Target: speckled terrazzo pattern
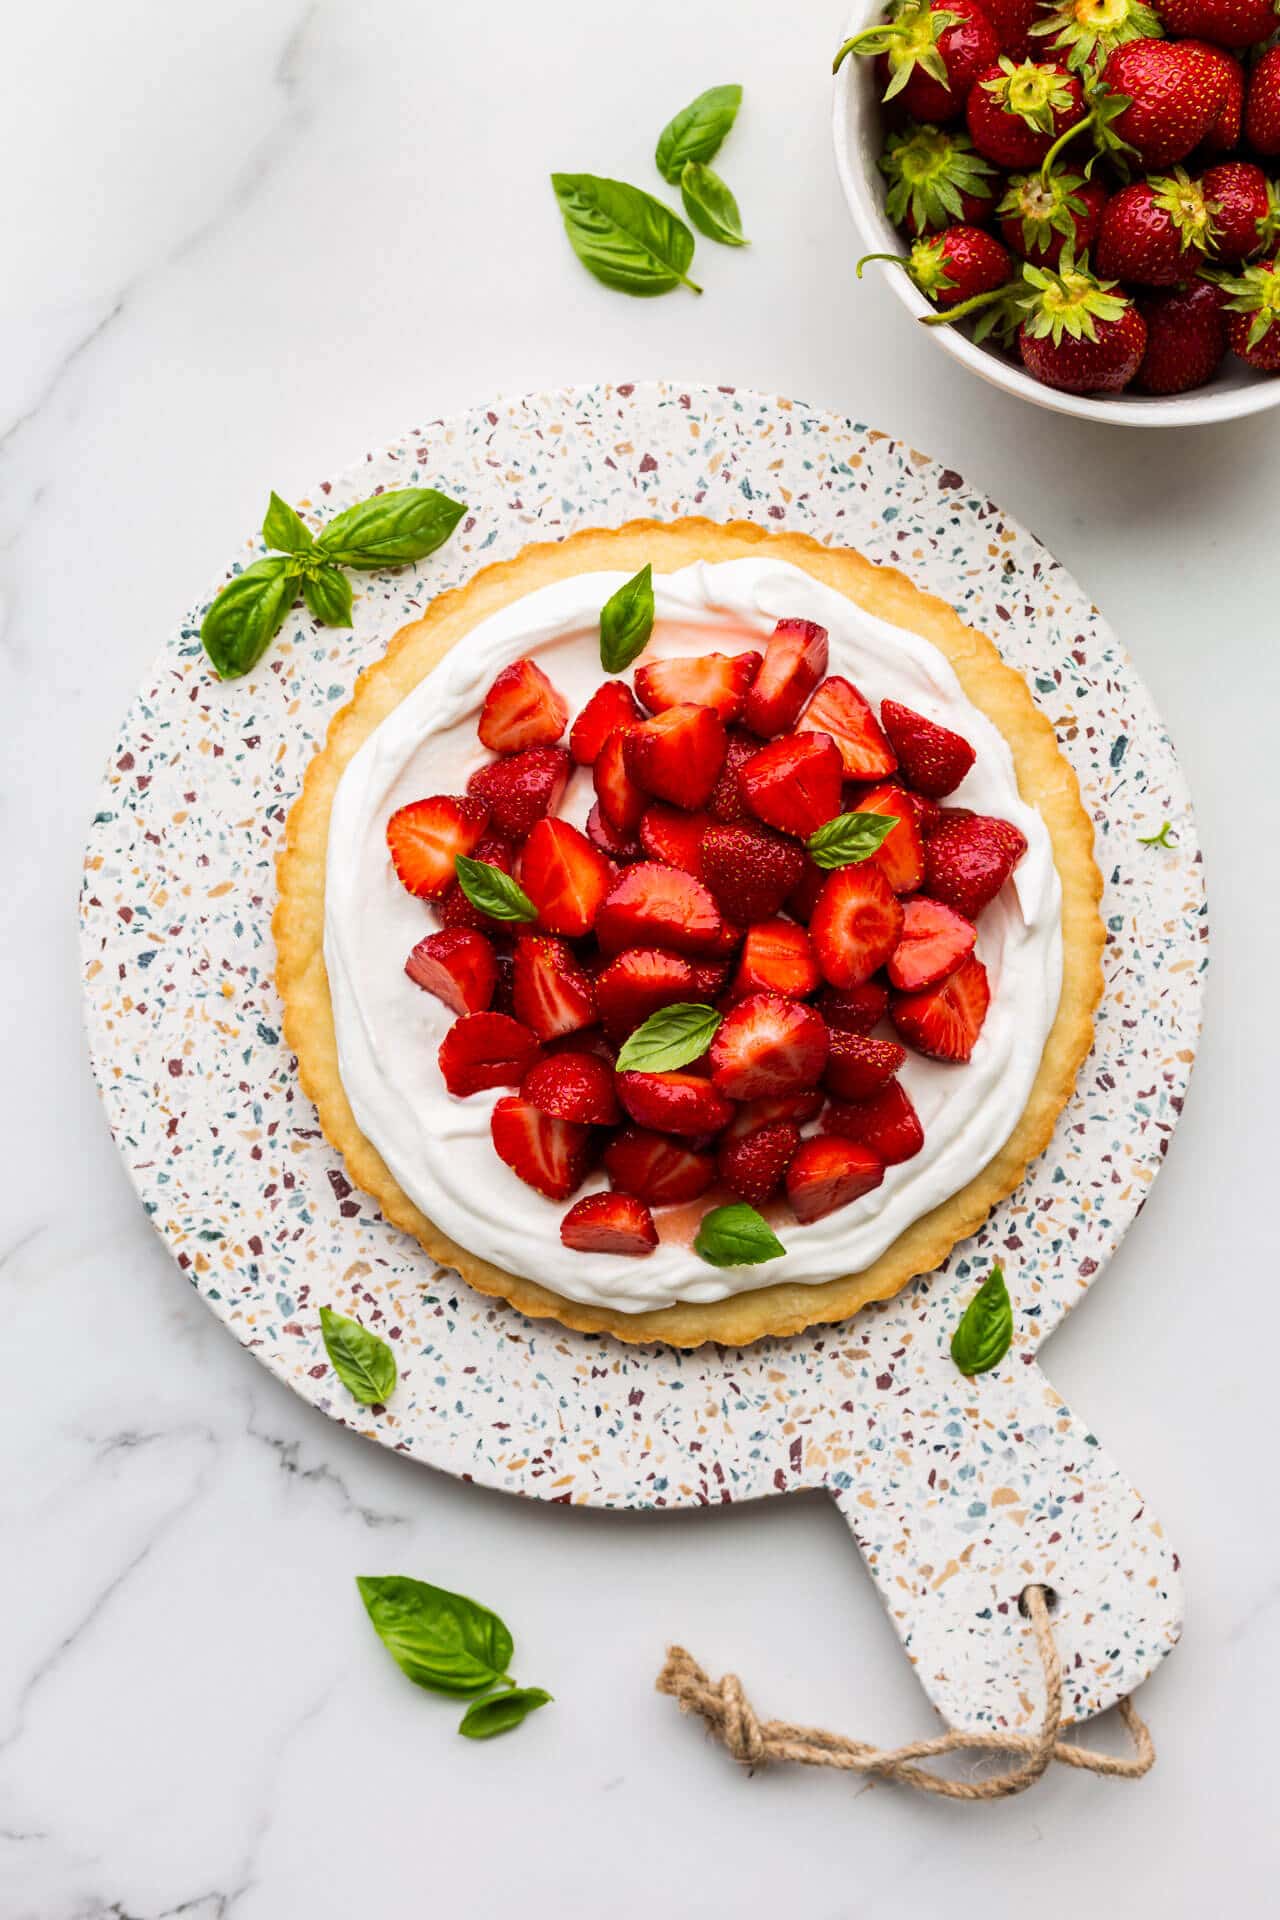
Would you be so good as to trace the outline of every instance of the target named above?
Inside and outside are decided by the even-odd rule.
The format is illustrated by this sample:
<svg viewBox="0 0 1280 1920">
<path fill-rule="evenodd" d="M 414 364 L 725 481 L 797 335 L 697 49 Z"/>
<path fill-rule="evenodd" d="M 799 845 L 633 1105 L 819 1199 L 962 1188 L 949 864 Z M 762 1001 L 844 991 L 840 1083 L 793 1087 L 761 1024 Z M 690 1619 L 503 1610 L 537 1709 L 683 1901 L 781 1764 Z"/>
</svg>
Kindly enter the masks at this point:
<svg viewBox="0 0 1280 1920">
<path fill-rule="evenodd" d="M 1133 1489 L 1053 1392 L 1034 1359 L 1040 1341 L 1082 1295 L 1145 1200 L 1181 1109 L 1197 1040 L 1208 927 L 1193 819 L 1169 741 L 1122 650 L 1073 582 L 1026 532 L 918 452 L 834 416 L 744 392 L 627 385 L 528 397 L 420 429 L 299 503 L 319 520 L 377 488 L 432 483 L 470 503 L 464 526 L 416 573 L 359 577 L 355 636 L 318 629 L 298 612 L 250 679 L 222 686 L 206 671 L 197 636 L 202 606 L 170 642 L 123 725 L 88 842 L 82 910 L 86 1011 L 93 1062 L 113 1131 L 149 1214 L 191 1282 L 246 1346 L 315 1405 L 384 1444 L 463 1477 L 538 1498 L 599 1505 L 696 1505 L 826 1485 L 842 1507 L 930 1698 L 956 1724 L 1025 1723 L 1037 1694 L 1015 1598 L 1029 1578 L 1055 1587 L 1073 1714 L 1083 1718 L 1133 1688 L 1177 1639 L 1177 1560 Z M 575 528 L 696 512 L 800 530 L 898 565 L 989 633 L 1032 683 L 1077 770 L 1097 828 L 1110 938 L 1097 1044 L 1051 1147 L 1022 1186 L 936 1276 L 840 1328 L 738 1352 L 637 1349 L 523 1320 L 435 1270 L 351 1188 L 299 1090 L 280 1032 L 270 933 L 274 852 L 304 769 L 359 670 L 433 596 L 487 562 Z M 396 1343 L 402 1379 L 389 1409 L 359 1410 L 333 1381 L 318 1333 L 322 1301 L 357 1314 Z M 994 1257 L 1004 1259 L 1015 1303 L 1016 1346 L 997 1372 L 969 1384 L 950 1365 L 947 1342 L 962 1304 Z M 1174 852 L 1137 845 L 1168 817 L 1180 838 Z"/>
</svg>

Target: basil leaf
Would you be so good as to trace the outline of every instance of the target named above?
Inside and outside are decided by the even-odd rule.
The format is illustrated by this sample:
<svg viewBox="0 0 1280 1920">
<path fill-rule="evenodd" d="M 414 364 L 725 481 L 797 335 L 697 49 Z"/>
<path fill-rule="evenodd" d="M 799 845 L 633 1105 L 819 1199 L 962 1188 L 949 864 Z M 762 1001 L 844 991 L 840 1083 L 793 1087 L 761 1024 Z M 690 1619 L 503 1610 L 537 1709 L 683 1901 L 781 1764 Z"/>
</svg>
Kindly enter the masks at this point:
<svg viewBox="0 0 1280 1920">
<path fill-rule="evenodd" d="M 553 1696 L 541 1688 L 516 1688 L 472 1703 L 466 1711 L 458 1728 L 459 1733 L 471 1738 L 486 1739 L 516 1727 L 532 1712 L 550 1702 Z"/>
<path fill-rule="evenodd" d="M 627 1039 L 617 1057 L 617 1071 L 661 1072 L 677 1070 L 705 1054 L 724 1016 L 714 1008 L 700 1003 L 676 1003 L 653 1012 Z"/>
<path fill-rule="evenodd" d="M 1012 1307 L 1001 1267 L 998 1263 L 966 1308 L 953 1334 L 950 1351 L 955 1364 L 964 1375 L 972 1376 L 995 1367 L 1009 1350 L 1013 1335 Z"/>
<path fill-rule="evenodd" d="M 680 178 L 681 193 L 685 211 L 696 228 L 708 238 L 729 246 L 741 247 L 749 244 L 743 233 L 739 209 L 734 195 L 720 176 L 702 162 L 690 161 L 685 165 Z"/>
<path fill-rule="evenodd" d="M 342 512 L 325 527 L 316 544 L 328 558 L 344 566 L 365 570 L 395 567 L 423 559 L 445 543 L 467 511 L 466 506 L 431 488 L 398 490 L 377 495 Z"/>
<path fill-rule="evenodd" d="M 704 1216 L 694 1243 L 694 1250 L 709 1264 L 719 1267 L 732 1267 L 758 1264 L 783 1256 L 785 1248 L 757 1210 L 749 1204 L 738 1202 L 713 1209 Z"/>
<path fill-rule="evenodd" d="M 647 563 L 641 570 L 614 593 L 602 609 L 600 617 L 600 658 L 604 671 L 615 674 L 623 672 L 643 650 L 651 634 L 655 616 L 655 606 L 651 564 Z"/>
<path fill-rule="evenodd" d="M 731 84 L 709 88 L 671 119 L 660 135 L 655 152 L 655 160 L 658 170 L 670 185 L 679 184 L 686 162 L 707 162 L 714 157 L 733 125 L 742 100 L 741 85 Z"/>
<path fill-rule="evenodd" d="M 467 900 L 480 911 L 498 920 L 528 922 L 536 919 L 538 910 L 517 882 L 496 865 L 459 854 L 455 860 L 455 871 L 458 882 Z"/>
<path fill-rule="evenodd" d="M 363 1405 L 382 1404 L 389 1400 L 397 1382 L 396 1360 L 391 1346 L 356 1320 L 321 1305 L 320 1316 L 323 1340 L 329 1359 L 342 1385 Z"/>
<path fill-rule="evenodd" d="M 303 593 L 305 602 L 313 617 L 319 624 L 334 627 L 351 627 L 353 623 L 353 607 L 352 588 L 346 576 L 336 564 L 324 564 L 315 572 L 303 577 Z"/>
<path fill-rule="evenodd" d="M 419 1686 L 445 1693 L 466 1695 L 484 1691 L 504 1679 L 514 1651 L 510 1632 L 498 1616 L 466 1597 L 406 1576 L 357 1577 L 358 1589 L 375 1630 L 404 1673 Z"/>
<path fill-rule="evenodd" d="M 640 297 L 654 297 L 683 284 L 698 294 L 703 290 L 686 275 L 694 250 L 694 237 L 687 226 L 672 211 L 646 192 L 622 181 L 585 174 L 552 173 L 551 179 L 563 216 L 567 235 L 581 263 L 606 286 Z"/>
<path fill-rule="evenodd" d="M 850 812 L 838 815 L 816 830 L 806 843 L 806 851 L 817 866 L 829 870 L 863 862 L 875 853 L 898 822 L 897 817 L 870 813 Z"/>
<path fill-rule="evenodd" d="M 205 650 L 220 678 L 229 679 L 246 674 L 256 663 L 280 629 L 297 593 L 295 563 L 285 555 L 272 555 L 253 563 L 227 584 L 210 605 L 199 632 Z"/>
<path fill-rule="evenodd" d="M 314 544 L 314 537 L 293 508 L 272 490 L 269 506 L 262 526 L 262 536 L 267 546 L 284 552 L 296 554 L 304 552 Z"/>
</svg>

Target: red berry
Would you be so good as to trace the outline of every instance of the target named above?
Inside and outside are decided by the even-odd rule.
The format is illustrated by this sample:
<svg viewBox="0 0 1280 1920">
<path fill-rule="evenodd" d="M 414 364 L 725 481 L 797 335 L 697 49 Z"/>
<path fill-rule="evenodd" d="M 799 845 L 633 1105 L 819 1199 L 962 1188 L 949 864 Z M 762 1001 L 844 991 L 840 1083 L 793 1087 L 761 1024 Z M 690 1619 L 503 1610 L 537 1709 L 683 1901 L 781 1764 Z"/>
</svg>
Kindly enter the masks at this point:
<svg viewBox="0 0 1280 1920">
<path fill-rule="evenodd" d="M 881 705 L 881 717 L 905 782 L 921 794 L 938 799 L 950 794 L 972 767 L 975 757 L 974 749 L 961 735 L 894 701 L 885 699 Z"/>
<path fill-rule="evenodd" d="M 895 823 L 882 843 L 864 864 L 882 872 L 897 895 L 913 894 L 920 887 L 924 873 L 924 851 L 914 813 L 904 789 L 893 781 L 858 795 L 856 811 L 894 818 Z"/>
<path fill-rule="evenodd" d="M 460 1098 L 498 1085 L 518 1086 L 537 1055 L 537 1035 L 517 1020 L 501 1013 L 485 1011 L 463 1016 L 452 1024 L 439 1049 L 438 1063 L 448 1091 Z"/>
<path fill-rule="evenodd" d="M 510 752 L 554 744 L 563 733 L 568 719 L 567 703 L 540 668 L 530 659 L 520 659 L 500 671 L 485 696 L 477 732 L 483 744 L 495 752 Z"/>
<path fill-rule="evenodd" d="M 710 1050 L 711 1075 L 716 1089 L 735 1100 L 750 1100 L 798 1091 L 816 1085 L 827 1059 L 828 1039 L 825 1023 L 813 1008 L 778 995 L 765 993 L 751 996 L 736 1005 L 720 1024 Z"/>
<path fill-rule="evenodd" d="M 689 657 L 657 660 L 636 668 L 636 691 L 643 705 L 654 715 L 680 705 L 712 707 L 726 724 L 738 718 L 762 660 L 760 653 L 748 651 L 732 656 L 715 653 Z"/>
<path fill-rule="evenodd" d="M 808 926 L 822 974 L 829 984 L 842 990 L 861 985 L 885 963 L 899 942 L 903 921 L 903 909 L 882 873 L 864 864 L 845 867 L 830 874 L 824 885 Z"/>
<path fill-rule="evenodd" d="M 409 892 L 423 899 L 440 899 L 455 881 L 455 860 L 460 855 L 470 855 L 485 832 L 489 817 L 489 807 L 479 799 L 437 795 L 410 803 L 396 810 L 387 822 L 386 837 L 389 851 L 397 876 Z"/>
<path fill-rule="evenodd" d="M 1038 168 L 1059 136 L 1086 116 L 1086 107 L 1080 79 L 1064 65 L 1046 60 L 1016 62 L 1006 55 L 977 75 L 966 102 L 967 125 L 976 149 L 998 165 L 1013 170 Z"/>
<path fill-rule="evenodd" d="M 790 1163 L 786 1175 L 787 1198 L 798 1221 L 805 1224 L 815 1221 L 876 1189 L 884 1181 L 885 1161 L 871 1148 L 834 1135 L 803 1141 Z"/>
<path fill-rule="evenodd" d="M 926 890 L 932 897 L 973 921 L 1001 890 L 1027 849 L 1023 834 L 1006 821 L 986 816 L 955 814 L 946 818 L 926 844 Z"/>
<path fill-rule="evenodd" d="M 1071 245 L 1077 259 L 1094 245 L 1107 194 L 1105 187 L 1079 173 L 1052 171 L 1046 179 L 1039 170 L 1012 176 L 997 209 L 1002 237 L 1011 249 L 1036 265 L 1056 265 L 1065 247 Z"/>
<path fill-rule="evenodd" d="M 768 992 L 794 998 L 804 998 L 820 986 L 821 976 L 806 929 L 790 920 L 777 918 L 758 922 L 749 927 L 741 952 L 732 987 L 733 998 L 742 998 L 757 992 Z"/>
<path fill-rule="evenodd" d="M 614 1089 L 614 1075 L 610 1063 L 596 1054 L 564 1049 L 537 1061 L 524 1076 L 520 1088 L 521 1097 L 532 1106 L 557 1118 L 583 1124 L 613 1126 L 622 1117 Z"/>
<path fill-rule="evenodd" d="M 737 1139 L 724 1138 L 716 1161 L 720 1179 L 737 1197 L 755 1206 L 761 1205 L 776 1192 L 800 1143 L 799 1129 L 792 1123 L 780 1121 L 766 1124 Z"/>
<path fill-rule="evenodd" d="M 888 991 L 878 981 L 868 980 L 845 989 L 826 987 L 819 997 L 817 1004 L 829 1028 L 868 1035 L 887 1013 Z"/>
<path fill-rule="evenodd" d="M 1250 161 L 1224 161 L 1206 171 L 1199 184 L 1213 209 L 1213 253 L 1217 259 L 1236 266 L 1263 253 L 1280 230 L 1280 206 L 1274 189 L 1262 169 Z"/>
<path fill-rule="evenodd" d="M 745 924 L 775 916 L 804 871 L 805 855 L 794 843 L 754 823 L 746 826 L 708 826 L 702 844 L 702 875 L 720 910 L 732 921 Z"/>
<path fill-rule="evenodd" d="M 594 691 L 571 728 L 569 747 L 574 761 L 580 765 L 593 765 L 610 733 L 643 719 L 642 712 L 629 686 L 620 679 L 607 679 Z"/>
<path fill-rule="evenodd" d="M 491 1117 L 491 1137 L 496 1153 L 523 1181 L 552 1200 L 566 1200 L 586 1176 L 590 1158 L 590 1129 L 546 1115 L 518 1096 L 508 1096 L 498 1100 Z"/>
<path fill-rule="evenodd" d="M 604 1030 L 609 1039 L 620 1042 L 661 1007 L 697 999 L 694 971 L 688 960 L 662 949 L 638 947 L 620 952 L 595 978 L 595 996 Z"/>
<path fill-rule="evenodd" d="M 829 650 L 827 630 L 807 620 L 781 620 L 767 644 L 764 659 L 746 699 L 743 716 L 747 729 L 764 739 L 773 738 L 794 726 L 805 704 L 826 671 Z"/>
<path fill-rule="evenodd" d="M 834 740 L 840 751 L 845 780 L 879 780 L 894 772 L 897 766 L 896 755 L 871 706 L 852 682 L 840 676 L 832 676 L 821 682 L 797 730 L 822 732 Z"/>
<path fill-rule="evenodd" d="M 913 1104 L 900 1081 L 894 1080 L 881 1092 L 868 1099 L 856 1102 L 830 1101 L 824 1112 L 822 1121 L 823 1131 L 871 1148 L 887 1165 L 897 1164 L 913 1157 L 923 1146 L 924 1134 Z"/>
<path fill-rule="evenodd" d="M 662 946 L 680 953 L 704 954 L 714 952 L 725 930 L 709 889 L 684 871 L 646 864 L 630 867 L 618 877 L 598 913 L 594 928 L 602 952 L 612 955 L 634 946 Z"/>
<path fill-rule="evenodd" d="M 976 930 L 968 920 L 948 906 L 929 898 L 918 898 L 905 903 L 902 936 L 888 963 L 888 976 L 892 987 L 910 992 L 934 985 L 955 970 L 973 949 L 976 941 Z"/>
<path fill-rule="evenodd" d="M 836 743 L 824 733 L 804 732 L 780 738 L 761 748 L 741 769 L 739 777 L 748 805 L 755 816 L 770 827 L 805 839 L 841 811 L 843 771 L 841 755 Z"/>
<path fill-rule="evenodd" d="M 714 709 L 689 705 L 674 706 L 627 730 L 624 735 L 625 768 L 631 779 L 647 794 L 691 811 L 706 807 L 726 755 L 725 726 Z"/>
<path fill-rule="evenodd" d="M 653 802 L 641 817 L 639 835 L 642 847 L 651 859 L 687 872 L 698 878 L 702 878 L 702 846 L 704 833 L 712 823 L 710 813 L 690 812 Z"/>
<path fill-rule="evenodd" d="M 906 1059 L 905 1050 L 895 1042 L 835 1029 L 830 1032 L 830 1050 L 823 1082 L 832 1095 L 844 1101 L 867 1099 L 880 1092 L 898 1072 Z"/>
<path fill-rule="evenodd" d="M 534 935 L 522 935 L 516 945 L 511 996 L 515 1013 L 541 1040 L 550 1040 L 595 1024 L 597 1014 L 591 980 L 563 940 Z"/>
<path fill-rule="evenodd" d="M 732 1116 L 732 1102 L 707 1079 L 691 1072 L 623 1072 L 617 1076 L 617 1092 L 624 1108 L 638 1126 L 654 1131 L 696 1137 L 718 1133 Z"/>
<path fill-rule="evenodd" d="M 1200 185 L 1190 179 L 1184 168 L 1167 175 L 1154 176 L 1119 189 L 1103 209 L 1095 251 L 1096 271 L 1105 278 L 1150 286 L 1170 286 L 1194 277 L 1202 263 L 1212 230 L 1212 207 Z"/>
<path fill-rule="evenodd" d="M 1280 45 L 1265 52 L 1252 71 L 1248 83 L 1244 127 L 1246 139 L 1255 152 L 1268 157 L 1280 154 Z"/>
<path fill-rule="evenodd" d="M 1147 328 L 1146 352 L 1133 384 L 1141 390 L 1154 395 L 1170 395 L 1194 389 L 1211 379 L 1227 353 L 1228 331 L 1223 296 L 1217 287 L 1201 280 L 1189 286 L 1150 294 L 1139 300 L 1139 308 Z"/>
<path fill-rule="evenodd" d="M 640 1128 L 628 1128 L 617 1134 L 605 1149 L 602 1162 L 614 1188 L 636 1196 L 652 1205 L 683 1204 L 699 1197 L 709 1188 L 715 1175 L 715 1160 L 710 1153 L 693 1149 L 684 1140 L 673 1139 L 664 1134 Z"/>
<path fill-rule="evenodd" d="M 450 929 L 427 936 L 416 945 L 405 963 L 405 972 L 416 984 L 435 995 L 457 1015 L 482 1013 L 489 1007 L 497 981 L 497 964 L 493 948 L 482 933 L 464 929 Z"/>
<path fill-rule="evenodd" d="M 570 756 L 563 748 L 532 748 L 486 764 L 468 777 L 467 792 L 488 803 L 491 828 L 511 841 L 521 842 L 539 819 L 556 812 L 571 770 Z"/>
<path fill-rule="evenodd" d="M 576 1203 L 565 1215 L 561 1225 L 560 1238 L 565 1247 L 578 1251 L 632 1257 L 646 1257 L 658 1243 L 657 1231 L 649 1208 L 629 1194 L 614 1192 L 588 1195 Z"/>
</svg>

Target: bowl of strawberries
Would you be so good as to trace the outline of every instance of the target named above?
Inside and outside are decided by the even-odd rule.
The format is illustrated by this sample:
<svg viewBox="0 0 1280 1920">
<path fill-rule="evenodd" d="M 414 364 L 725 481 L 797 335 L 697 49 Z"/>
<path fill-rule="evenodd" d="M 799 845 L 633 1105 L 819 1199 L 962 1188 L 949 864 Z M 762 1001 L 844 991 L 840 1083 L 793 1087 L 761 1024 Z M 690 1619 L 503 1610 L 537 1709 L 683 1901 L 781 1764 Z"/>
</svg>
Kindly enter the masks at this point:
<svg viewBox="0 0 1280 1920">
<path fill-rule="evenodd" d="M 883 260 L 905 305 L 949 353 L 989 382 L 1058 412 L 1141 425 L 1184 425 L 1238 417 L 1280 402 L 1280 0 L 891 0 L 861 5 L 836 56 L 835 143 L 841 182 L 865 251 L 857 271 Z"/>
</svg>

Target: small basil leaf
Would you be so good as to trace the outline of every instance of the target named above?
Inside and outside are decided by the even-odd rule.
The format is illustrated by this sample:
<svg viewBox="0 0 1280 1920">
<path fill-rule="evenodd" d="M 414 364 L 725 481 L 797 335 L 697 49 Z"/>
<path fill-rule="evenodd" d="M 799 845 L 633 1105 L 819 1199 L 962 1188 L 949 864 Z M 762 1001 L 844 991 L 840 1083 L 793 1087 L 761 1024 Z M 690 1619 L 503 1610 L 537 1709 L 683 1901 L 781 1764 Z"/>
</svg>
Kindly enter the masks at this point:
<svg viewBox="0 0 1280 1920">
<path fill-rule="evenodd" d="M 702 162 L 690 161 L 685 165 L 680 178 L 681 192 L 685 211 L 695 227 L 707 237 L 722 244 L 737 247 L 749 245 L 743 233 L 739 209 L 734 195 L 720 176 Z"/>
<path fill-rule="evenodd" d="M 294 509 L 273 491 L 262 529 L 262 537 L 268 547 L 292 554 L 304 552 L 314 544 L 314 537 Z"/>
<path fill-rule="evenodd" d="M 742 100 L 741 85 L 731 84 L 709 88 L 672 118 L 660 135 L 655 152 L 655 162 L 664 179 L 672 186 L 680 182 L 683 169 L 687 162 L 706 162 L 713 158 L 733 125 Z"/>
<path fill-rule="evenodd" d="M 467 1695 L 485 1691 L 504 1678 L 514 1650 L 510 1632 L 498 1616 L 466 1597 L 406 1576 L 357 1577 L 358 1589 L 375 1630 L 404 1673 L 418 1685 L 444 1693 Z"/>
<path fill-rule="evenodd" d="M 227 584 L 212 602 L 202 622 L 200 637 L 205 650 L 220 678 L 231 679 L 247 673 L 256 663 L 280 629 L 296 596 L 295 564 L 284 555 L 273 555 L 253 563 Z"/>
<path fill-rule="evenodd" d="M 686 276 L 695 248 L 691 231 L 671 210 L 646 192 L 622 181 L 585 174 L 552 173 L 551 178 L 570 243 L 582 264 L 605 285 L 642 298 L 660 295 L 682 283 L 698 294 L 702 289 Z"/>
<path fill-rule="evenodd" d="M 448 540 L 468 508 L 433 489 L 405 489 L 381 494 L 345 510 L 327 525 L 316 542 L 326 557 L 340 564 L 362 570 L 396 567 L 423 559 Z"/>
<path fill-rule="evenodd" d="M 824 869 L 835 869 L 865 861 L 875 853 L 898 822 L 897 817 L 871 813 L 850 812 L 838 815 L 816 830 L 806 843 L 806 850 L 815 864 Z"/>
<path fill-rule="evenodd" d="M 467 900 L 480 911 L 495 919 L 516 922 L 529 922 L 536 919 L 538 910 L 517 882 L 495 865 L 459 854 L 455 861 L 455 871 L 458 882 Z"/>
<path fill-rule="evenodd" d="M 709 1264 L 719 1267 L 733 1267 L 759 1264 L 785 1255 L 785 1248 L 757 1210 L 748 1204 L 738 1202 L 716 1208 L 704 1215 L 693 1248 Z"/>
<path fill-rule="evenodd" d="M 397 1368 L 394 1353 L 388 1344 L 357 1321 L 321 1305 L 320 1316 L 323 1340 L 329 1359 L 342 1385 L 363 1405 L 382 1404 L 389 1400 L 397 1382 Z"/>
<path fill-rule="evenodd" d="M 334 627 L 351 627 L 353 623 L 353 599 L 350 581 L 336 564 L 328 564 L 303 579 L 304 600 L 313 617 L 319 624 Z"/>
<path fill-rule="evenodd" d="M 617 1058 L 617 1071 L 673 1072 L 705 1054 L 724 1017 L 713 1007 L 698 1003 L 676 1003 L 653 1012 L 626 1040 Z"/>
<path fill-rule="evenodd" d="M 602 609 L 600 617 L 600 656 L 603 669 L 609 673 L 621 673 L 633 662 L 648 642 L 654 624 L 655 606 L 651 564 L 647 563 L 642 569 L 614 593 Z"/>
<path fill-rule="evenodd" d="M 516 1688 L 472 1703 L 466 1711 L 458 1728 L 459 1733 L 471 1738 L 486 1739 L 520 1725 L 527 1716 L 552 1700 L 552 1695 L 540 1688 Z"/>
<path fill-rule="evenodd" d="M 955 1364 L 964 1375 L 971 1376 L 987 1371 L 996 1366 L 1009 1350 L 1013 1335 L 1012 1308 L 1001 1266 L 997 1264 L 966 1308 L 953 1334 L 950 1351 Z"/>
</svg>

